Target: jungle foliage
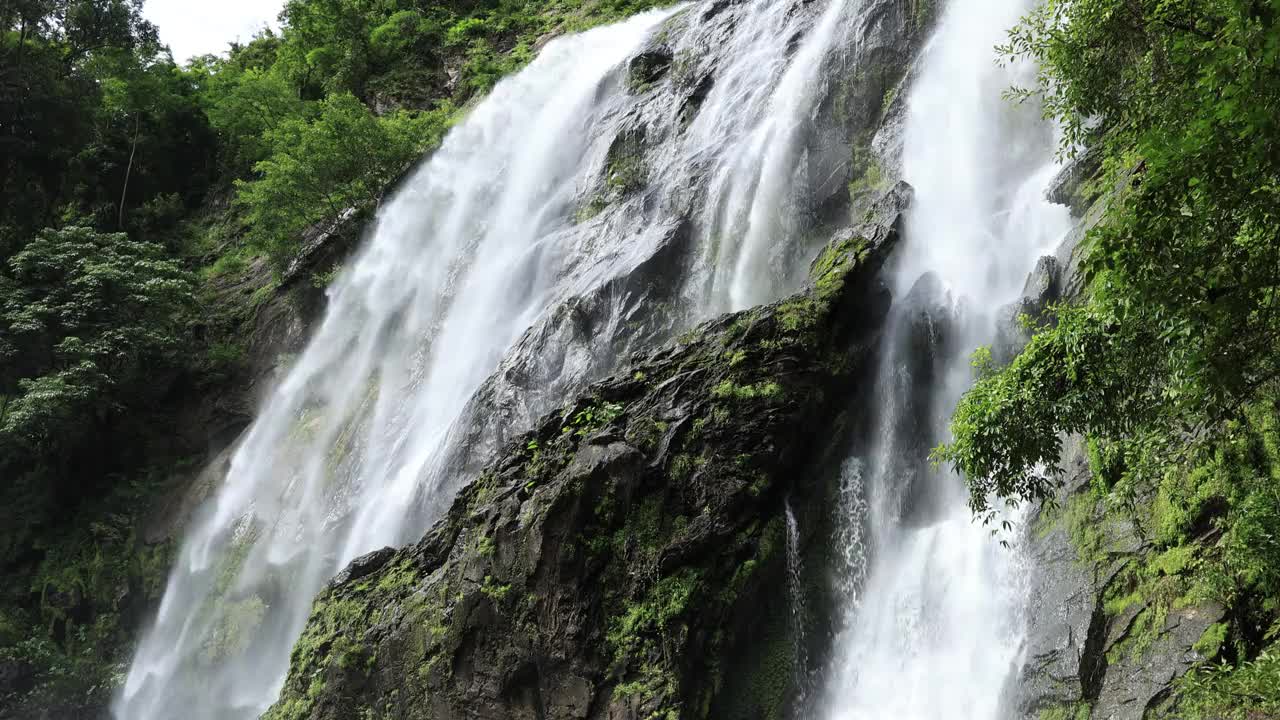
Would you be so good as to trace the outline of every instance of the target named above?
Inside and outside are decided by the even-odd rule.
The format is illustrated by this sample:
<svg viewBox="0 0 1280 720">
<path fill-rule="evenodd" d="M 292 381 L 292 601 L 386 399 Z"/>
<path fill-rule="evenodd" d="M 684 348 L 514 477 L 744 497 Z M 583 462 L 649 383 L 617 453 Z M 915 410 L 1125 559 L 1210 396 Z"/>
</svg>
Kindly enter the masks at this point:
<svg viewBox="0 0 1280 720">
<path fill-rule="evenodd" d="M 1240 644 L 1226 659 L 1244 661 L 1276 639 L 1280 524 L 1280 467 L 1274 455 L 1280 328 L 1280 70 L 1280 3 L 1273 0 L 1045 0 L 1015 28 L 999 51 L 1010 62 L 1026 57 L 1041 66 L 1038 85 L 1011 91 L 1015 99 L 1038 101 L 1065 129 L 1062 151 L 1068 157 L 1087 144 L 1099 150 L 1104 164 L 1089 190 L 1108 205 L 1084 244 L 1081 270 L 1088 287 L 1078 302 L 1061 305 L 1020 356 L 1003 368 L 991 365 L 988 353 L 978 357 L 980 381 L 961 403 L 953 419 L 954 441 L 936 453 L 968 477 L 973 510 L 990 520 L 996 503 L 1053 500 L 1062 474 L 1059 462 L 1065 433 L 1090 436 L 1101 485 L 1094 490 L 1111 505 L 1155 526 L 1144 529 L 1160 551 L 1193 544 L 1215 595 L 1238 610 L 1233 634 Z M 1274 707 L 1275 694 L 1227 704 L 1241 712 Z M 1209 685 L 1197 679 L 1195 708 L 1224 711 L 1203 695 Z M 1251 674 L 1266 663 L 1242 665 Z"/>
</svg>

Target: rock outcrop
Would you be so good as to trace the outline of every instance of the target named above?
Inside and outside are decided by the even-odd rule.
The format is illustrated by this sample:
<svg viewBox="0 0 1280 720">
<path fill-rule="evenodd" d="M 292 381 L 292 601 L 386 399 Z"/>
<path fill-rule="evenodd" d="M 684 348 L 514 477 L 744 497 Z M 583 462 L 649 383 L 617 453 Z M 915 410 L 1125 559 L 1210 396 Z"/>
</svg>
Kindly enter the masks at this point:
<svg viewBox="0 0 1280 720">
<path fill-rule="evenodd" d="M 1210 627 L 1224 619 L 1225 609 L 1212 602 L 1164 605 L 1133 594 L 1132 578 L 1151 559 L 1152 549 L 1129 522 L 1106 512 L 1089 494 L 1091 474 L 1084 444 L 1075 438 L 1065 451 L 1066 482 L 1060 498 L 1061 511 L 1040 510 L 1030 542 L 1031 567 L 1030 628 L 1026 664 L 1018 680 L 1018 706 L 1024 718 L 1039 718 L 1048 713 L 1065 718 L 1087 717 L 1097 720 L 1140 720 L 1151 716 L 1171 694 L 1174 681 L 1207 658 L 1200 641 Z"/>
<path fill-rule="evenodd" d="M 293 656 L 287 685 L 267 718 L 536 718 L 542 719 L 688 717 L 745 718 L 781 717 L 798 688 L 803 654 L 788 589 L 786 504 L 802 517 L 822 512 L 826 492 L 813 469 L 831 427 L 873 352 L 890 299 L 878 276 L 910 197 L 910 187 L 899 183 L 872 208 L 873 222 L 835 236 L 813 265 L 808 290 L 773 304 L 720 317 L 695 329 L 674 345 L 634 358 L 625 372 L 594 385 L 579 400 L 544 418 L 462 491 L 444 518 L 415 546 L 363 557 L 321 594 Z"/>
</svg>

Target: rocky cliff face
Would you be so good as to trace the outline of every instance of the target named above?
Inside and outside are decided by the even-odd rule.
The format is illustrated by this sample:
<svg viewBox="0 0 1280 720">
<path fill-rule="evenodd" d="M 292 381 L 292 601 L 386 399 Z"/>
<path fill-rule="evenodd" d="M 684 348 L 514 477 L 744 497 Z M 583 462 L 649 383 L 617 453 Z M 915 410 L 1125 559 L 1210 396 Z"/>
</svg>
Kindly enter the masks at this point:
<svg viewBox="0 0 1280 720">
<path fill-rule="evenodd" d="M 1068 445 L 1064 466 L 1068 476 L 1060 498 L 1060 509 L 1041 509 L 1034 524 L 1031 546 L 1032 565 L 1031 624 L 1026 666 L 1018 680 L 1019 709 L 1029 718 L 1094 718 L 1100 720 L 1135 720 L 1164 716 L 1164 704 L 1171 698 L 1174 682 L 1198 664 L 1208 660 L 1217 647 L 1207 647 L 1200 641 L 1211 627 L 1225 618 L 1226 610 L 1215 603 L 1174 604 L 1171 608 L 1133 595 L 1137 571 L 1152 560 L 1153 550 L 1131 522 L 1111 516 L 1089 496 L 1091 473 L 1085 445 L 1077 439 Z"/>
<path fill-rule="evenodd" d="M 630 366 L 512 440 L 506 427 L 532 407 L 507 408 L 508 384 L 556 395 L 556 381 L 537 361 L 548 337 L 563 333 L 594 334 L 620 354 L 643 348 L 678 323 L 668 302 L 678 287 L 687 228 L 672 227 L 650 256 L 617 282 L 633 305 L 628 328 L 592 326 L 599 297 L 570 298 L 545 326 L 533 330 L 479 398 L 494 427 L 476 426 L 456 483 L 468 483 L 441 521 L 416 546 L 378 551 L 355 562 L 319 596 L 271 720 L 350 718 L 779 718 L 801 706 L 831 624 L 823 612 L 829 593 L 829 436 L 858 420 L 843 412 L 874 352 L 889 298 L 875 277 L 894 241 L 910 190 L 901 185 L 882 193 L 899 166 L 903 84 L 931 16 L 927 4 L 881 0 L 862 16 L 857 53 L 838 60 L 808 136 L 811 148 L 851 147 L 854 163 L 832 169 L 813 166 L 803 195 L 823 228 L 863 212 L 868 223 L 836 232 L 816 264 L 808 291 L 775 304 L 717 318 L 664 349 L 635 356 Z M 1090 476 L 1083 446 L 1076 442 L 1065 461 L 1070 470 L 1060 512 L 1040 511 L 1030 541 L 1031 625 L 1024 669 L 1006 691 L 1011 715 L 1030 718 L 1143 718 L 1162 706 L 1173 681 L 1202 659 L 1195 645 L 1223 611 L 1213 607 L 1177 608 L 1154 624 L 1147 607 L 1114 603 L 1146 549 L 1131 529 L 1071 500 L 1084 494 Z M 1079 189 L 1097 167 L 1088 156 L 1065 171 L 1053 187 L 1054 199 L 1072 205 L 1084 218 L 1057 257 L 1044 257 L 1028 280 L 1023 301 L 1007 308 L 997 356 L 1009 360 L 1030 337 L 1017 316 L 1043 317 L 1047 306 L 1082 292 L 1074 250 L 1103 207 Z M 666 83 L 674 58 L 660 38 L 630 66 L 632 92 L 651 94 L 610 149 L 609 167 L 643 157 L 665 140 L 647 125 L 648 113 L 675 104 L 692 114 L 714 80 L 714 52 L 699 82 Z M 594 206 L 590 223 L 623 223 L 649 200 L 640 184 Z M 931 289 L 924 283 L 905 301 L 932 308 Z M 1090 553 L 1081 552 L 1083 526 L 1094 528 Z M 925 365 L 937 349 L 920 347 L 918 356 Z M 801 530 L 788 532 L 788 510 Z M 707 24 L 709 45 L 719 25 Z"/>
<path fill-rule="evenodd" d="M 788 531 L 787 506 L 802 519 L 823 515 L 825 492 L 814 463 L 872 350 L 889 301 L 877 274 L 894 242 L 911 190 L 899 184 L 874 205 L 871 222 L 836 234 L 814 265 L 809 289 L 780 302 L 712 320 L 673 345 L 635 358 L 625 372 L 603 382 L 520 438 L 462 492 L 446 516 L 420 543 L 399 551 L 385 549 L 358 560 L 323 592 L 293 657 L 289 680 L 269 718 L 515 718 L 779 717 L 803 685 L 803 622 L 796 622 L 789 588 L 798 594 L 800 539 Z"/>
</svg>

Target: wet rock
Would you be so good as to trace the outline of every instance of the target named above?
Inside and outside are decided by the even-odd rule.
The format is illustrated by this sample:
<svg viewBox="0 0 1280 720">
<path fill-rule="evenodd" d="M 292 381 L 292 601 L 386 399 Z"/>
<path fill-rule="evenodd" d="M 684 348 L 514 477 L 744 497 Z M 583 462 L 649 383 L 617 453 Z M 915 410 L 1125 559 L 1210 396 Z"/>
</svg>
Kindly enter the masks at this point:
<svg viewBox="0 0 1280 720">
<path fill-rule="evenodd" d="M 338 573 L 331 581 L 331 586 L 341 585 L 364 577 L 382 568 L 391 558 L 396 551 L 388 546 L 361 556 L 351 561 L 345 569 Z"/>
<path fill-rule="evenodd" d="M 1203 605 L 1169 610 L 1165 622 L 1148 645 L 1140 650 L 1126 651 L 1122 646 L 1111 654 L 1119 658 L 1108 665 L 1092 716 L 1095 720 L 1140 720 L 1171 691 L 1173 682 L 1206 659 L 1193 648 L 1210 626 L 1223 620 L 1226 611 L 1215 602 Z M 1122 631 L 1114 637 L 1117 644 L 1126 639 Z M 1126 624 L 1127 616 L 1115 618 L 1116 625 Z"/>
<path fill-rule="evenodd" d="M 687 321 L 686 311 L 676 301 L 690 246 L 690 226 L 683 222 L 662 232 L 656 246 L 641 255 L 637 265 L 617 267 L 618 273 L 589 292 L 570 297 L 526 331 L 495 372 L 476 393 L 465 411 L 469 418 L 486 418 L 484 422 L 465 422 L 466 441 L 457 444 L 449 463 L 458 476 L 477 473 L 519 429 L 532 426 L 539 416 L 559 403 L 574 387 L 580 387 L 605 373 L 615 358 L 658 345 L 670 337 L 674 328 Z"/>
<path fill-rule="evenodd" d="M 1098 576 L 1105 570 L 1080 563 L 1066 524 L 1054 521 L 1043 508 L 1031 524 L 1032 530 L 1028 539 L 1032 582 L 1028 604 L 1029 632 L 1027 640 L 1027 659 L 1013 691 L 1021 717 L 1037 718 L 1042 711 L 1057 707 L 1067 707 L 1097 695 L 1106 665 L 1098 666 L 1105 657 L 1099 646 L 1106 628 L 1100 597 L 1106 578 Z M 1067 480 L 1061 495 L 1064 502 L 1088 489 L 1088 467 L 1083 448 L 1074 441 L 1066 453 Z"/>
<path fill-rule="evenodd" d="M 638 55 L 631 60 L 628 67 L 629 73 L 628 78 L 631 89 L 635 92 L 641 92 L 665 76 L 670 69 L 674 56 L 669 47 L 662 46 L 650 49 Z"/>
<path fill-rule="evenodd" d="M 1082 152 L 1070 161 L 1051 182 L 1045 192 L 1045 197 L 1051 202 L 1068 206 L 1077 215 L 1083 214 L 1097 197 L 1090 194 L 1086 186 L 1089 180 L 1095 177 L 1101 169 L 1102 153 L 1099 146 L 1094 146 Z"/>
<path fill-rule="evenodd" d="M 917 54 L 933 25 L 936 4 L 908 0 L 875 0 L 866 3 L 855 17 L 848 51 L 828 58 L 823 69 L 820 100 L 807 143 L 811 162 L 807 169 L 807 200 L 819 215 L 829 218 L 837 207 L 848 210 L 852 217 L 860 217 L 869 203 L 898 176 L 897 150 L 885 147 L 891 143 L 875 141 L 895 119 L 893 107 L 901 102 L 901 89 Z"/>
<path fill-rule="evenodd" d="M 1027 661 L 1014 688 L 1007 691 L 1019 718 L 1039 718 L 1044 710 L 1089 706 L 1094 720 L 1140 720 L 1168 697 L 1176 680 L 1205 659 L 1194 648 L 1209 627 L 1224 618 L 1224 609 L 1214 603 L 1168 609 L 1159 628 L 1144 627 L 1155 610 L 1139 601 L 1108 613 L 1106 600 L 1125 594 L 1117 587 L 1132 564 L 1145 562 L 1148 548 L 1129 523 L 1112 519 L 1097 508 L 1083 520 L 1098 530 L 1100 546 L 1084 556 L 1076 546 L 1069 523 L 1060 515 L 1048 517 L 1042 509 L 1029 538 L 1032 583 L 1028 616 Z M 1059 500 L 1064 506 L 1087 501 L 1091 474 L 1082 441 L 1073 437 L 1064 452 L 1067 479 Z"/>
<path fill-rule="evenodd" d="M 1062 299 L 1063 273 L 1060 261 L 1055 256 L 1044 256 L 1039 259 L 1034 269 L 1029 275 L 1023 289 L 1023 296 L 1017 301 L 1001 308 L 997 314 L 997 337 L 992 347 L 995 360 L 999 363 L 1007 363 L 1021 351 L 1031 339 L 1031 327 L 1040 326 L 1053 321 L 1046 313 L 1050 306 Z"/>
<path fill-rule="evenodd" d="M 702 77 L 684 99 L 681 104 L 679 112 L 679 119 L 681 127 L 686 127 L 693 122 L 706 99 L 710 94 L 714 86 L 714 76 L 708 74 Z"/>
<path fill-rule="evenodd" d="M 945 473 L 937 473 L 928 458 L 932 447 L 937 444 L 936 429 L 944 426 L 945 420 L 933 401 L 946 379 L 944 374 L 951 355 L 949 339 L 956 322 L 948 295 L 940 279 L 934 273 L 927 273 L 917 281 L 903 302 L 894 319 L 901 329 L 895 332 L 899 342 L 889 351 L 894 354 L 892 362 L 900 369 L 894 394 L 904 406 L 892 430 L 893 451 L 889 476 L 897 479 L 900 504 L 898 515 L 906 525 L 926 526 L 946 510 L 943 500 L 946 494 L 937 492 L 939 484 L 949 480 Z"/>
<path fill-rule="evenodd" d="M 1028 278 L 1023 289 L 1023 296 L 1032 312 L 1038 315 L 1050 304 L 1060 299 L 1061 295 L 1061 270 L 1059 261 L 1054 256 L 1044 256 L 1039 259 L 1034 269 Z"/>
<path fill-rule="evenodd" d="M 285 691 L 267 718 L 343 719 L 393 703 L 404 719 L 457 717 L 624 718 L 702 714 L 726 719 L 762 717 L 792 697 L 792 683 L 775 677 L 779 662 L 796 664 L 787 597 L 784 504 L 787 497 L 803 518 L 823 505 L 826 495 L 807 468 L 873 347 L 889 303 L 877 273 L 897 239 L 895 215 L 888 224 L 832 240 L 815 266 L 810 289 L 780 302 L 711 320 L 675 344 L 635 357 L 626 371 L 594 385 L 576 401 L 545 417 L 532 432 L 515 440 L 461 492 L 444 517 L 417 545 L 384 556 L 357 581 L 352 574 L 325 590 L 298 645 Z M 907 202 L 895 196 L 885 206 Z"/>
</svg>

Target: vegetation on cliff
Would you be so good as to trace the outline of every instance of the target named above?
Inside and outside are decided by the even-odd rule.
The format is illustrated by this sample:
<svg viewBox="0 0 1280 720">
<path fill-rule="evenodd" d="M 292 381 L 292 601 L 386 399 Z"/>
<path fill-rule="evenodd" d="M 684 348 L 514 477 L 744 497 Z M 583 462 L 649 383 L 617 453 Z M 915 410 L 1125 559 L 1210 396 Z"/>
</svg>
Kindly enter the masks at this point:
<svg viewBox="0 0 1280 720">
<path fill-rule="evenodd" d="M 1010 61 L 1024 56 L 1041 64 L 1038 86 L 1013 90 L 1014 97 L 1035 97 L 1065 128 L 1064 155 L 1088 144 L 1103 162 L 1085 195 L 1104 195 L 1105 211 L 1081 249 L 1081 271 L 1087 286 L 1078 303 L 1059 305 L 1022 354 L 1003 368 L 979 357 L 980 381 L 961 403 L 953 423 L 955 441 L 937 453 L 970 477 L 974 511 L 991 518 L 992 499 L 1053 500 L 1056 491 L 1064 432 L 1089 435 L 1095 472 L 1094 496 L 1136 523 L 1155 567 L 1131 586 L 1150 605 L 1213 598 L 1231 607 L 1230 626 L 1210 653 L 1242 669 L 1195 676 L 1186 683 L 1182 713 L 1195 718 L 1275 711 L 1280 683 L 1250 680 L 1275 669 L 1273 644 L 1280 633 L 1280 441 L 1276 431 L 1280 281 L 1280 156 L 1275 147 L 1280 134 L 1280 11 L 1273 2 L 1243 0 L 1046 0 L 1014 30 L 1002 52 Z"/>
</svg>

